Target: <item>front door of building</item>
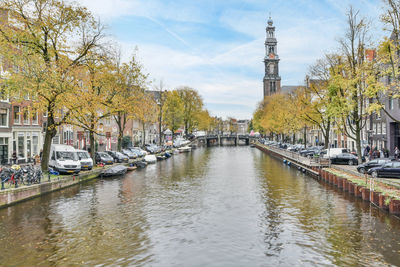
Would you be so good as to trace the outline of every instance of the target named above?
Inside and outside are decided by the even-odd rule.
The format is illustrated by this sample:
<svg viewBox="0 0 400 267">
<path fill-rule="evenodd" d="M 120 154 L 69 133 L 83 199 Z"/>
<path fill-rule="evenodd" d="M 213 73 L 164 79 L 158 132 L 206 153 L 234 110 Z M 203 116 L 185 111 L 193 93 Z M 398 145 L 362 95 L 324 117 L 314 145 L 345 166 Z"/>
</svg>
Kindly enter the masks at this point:
<svg viewBox="0 0 400 267">
<path fill-rule="evenodd" d="M 2 144 L 4 145 L 0 145 L 0 160 L 1 164 L 7 164 L 8 162 L 8 145 Z"/>
</svg>

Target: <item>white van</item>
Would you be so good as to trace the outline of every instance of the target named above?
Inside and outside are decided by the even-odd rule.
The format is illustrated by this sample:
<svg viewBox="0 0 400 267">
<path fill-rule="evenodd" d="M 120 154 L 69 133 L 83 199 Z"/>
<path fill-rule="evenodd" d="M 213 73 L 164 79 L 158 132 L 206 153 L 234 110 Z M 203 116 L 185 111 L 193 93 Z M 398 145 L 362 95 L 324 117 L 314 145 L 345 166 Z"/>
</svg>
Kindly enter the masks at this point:
<svg viewBox="0 0 400 267">
<path fill-rule="evenodd" d="M 79 173 L 81 169 L 81 164 L 77 153 L 74 147 L 66 145 L 51 145 L 50 154 L 49 166 L 55 170 L 61 173 Z"/>
<path fill-rule="evenodd" d="M 84 150 L 76 150 L 79 159 L 81 164 L 81 170 L 91 170 L 93 167 L 93 161 L 88 152 Z"/>
<path fill-rule="evenodd" d="M 336 156 L 342 153 L 350 153 L 350 150 L 346 148 L 329 148 L 331 149 L 326 149 L 321 152 L 321 155 L 323 155 L 323 158 L 331 158 Z"/>
</svg>

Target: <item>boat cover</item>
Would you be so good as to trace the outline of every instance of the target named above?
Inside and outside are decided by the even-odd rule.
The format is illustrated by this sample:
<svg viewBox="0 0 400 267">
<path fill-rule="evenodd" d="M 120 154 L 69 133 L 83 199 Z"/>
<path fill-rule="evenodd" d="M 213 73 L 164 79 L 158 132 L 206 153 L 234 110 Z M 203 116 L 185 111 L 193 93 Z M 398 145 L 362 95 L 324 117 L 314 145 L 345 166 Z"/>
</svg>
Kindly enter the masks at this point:
<svg viewBox="0 0 400 267">
<path fill-rule="evenodd" d="M 116 165 L 118 166 L 114 166 L 108 169 L 103 171 L 102 174 L 103 177 L 107 177 L 111 176 L 122 175 L 126 173 L 128 168 L 122 165 Z"/>
</svg>

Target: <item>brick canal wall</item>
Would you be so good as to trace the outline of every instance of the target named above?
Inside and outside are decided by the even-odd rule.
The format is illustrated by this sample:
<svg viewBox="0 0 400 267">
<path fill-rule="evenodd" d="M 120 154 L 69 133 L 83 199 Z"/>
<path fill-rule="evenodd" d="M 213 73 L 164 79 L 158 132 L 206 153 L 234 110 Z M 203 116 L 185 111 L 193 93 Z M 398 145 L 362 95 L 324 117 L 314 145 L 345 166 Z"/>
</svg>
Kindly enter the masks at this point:
<svg viewBox="0 0 400 267">
<path fill-rule="evenodd" d="M 355 176 L 351 172 L 347 172 L 339 168 L 341 172 L 336 172 L 335 168 L 321 168 L 314 166 L 304 166 L 304 163 L 292 158 L 291 158 L 276 150 L 260 144 L 256 144 L 257 148 L 266 153 L 287 162 L 291 162 L 290 165 L 299 168 L 304 168 L 305 172 L 314 178 L 338 188 L 338 189 L 348 193 L 369 202 L 379 208 L 395 215 L 400 215 L 400 200 L 393 197 L 389 197 L 381 192 L 373 191 L 368 184 L 364 185 L 357 184 L 349 175 Z M 400 196 L 400 190 L 394 188 L 389 184 L 385 186 L 391 187 L 391 190 L 397 190 Z"/>
<path fill-rule="evenodd" d="M 104 169 L 100 168 L 73 176 L 61 176 L 59 180 L 54 180 L 50 182 L 46 182 L 29 186 L 22 186 L 19 188 L 12 188 L 0 191 L 0 209 L 22 201 L 41 196 L 41 195 L 58 190 L 72 186 L 83 182 L 97 178 Z M 43 178 L 46 180 L 46 177 Z"/>
</svg>

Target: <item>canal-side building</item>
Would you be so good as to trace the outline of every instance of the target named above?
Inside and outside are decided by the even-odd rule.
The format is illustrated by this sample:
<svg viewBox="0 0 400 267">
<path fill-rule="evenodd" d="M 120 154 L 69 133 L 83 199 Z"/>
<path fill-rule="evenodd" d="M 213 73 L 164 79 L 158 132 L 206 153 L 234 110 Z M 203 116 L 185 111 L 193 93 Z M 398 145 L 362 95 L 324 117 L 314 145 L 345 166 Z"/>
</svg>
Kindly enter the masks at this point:
<svg viewBox="0 0 400 267">
<path fill-rule="evenodd" d="M 43 145 L 42 124 L 42 118 L 37 111 L 32 110 L 32 101 L 27 95 L 24 101 L 18 102 L 12 102 L 12 114 L 11 118 L 12 132 L 12 149 L 13 153 L 15 152 L 18 158 L 18 162 L 33 162 L 33 158 L 39 154 L 41 149 Z"/>
</svg>

